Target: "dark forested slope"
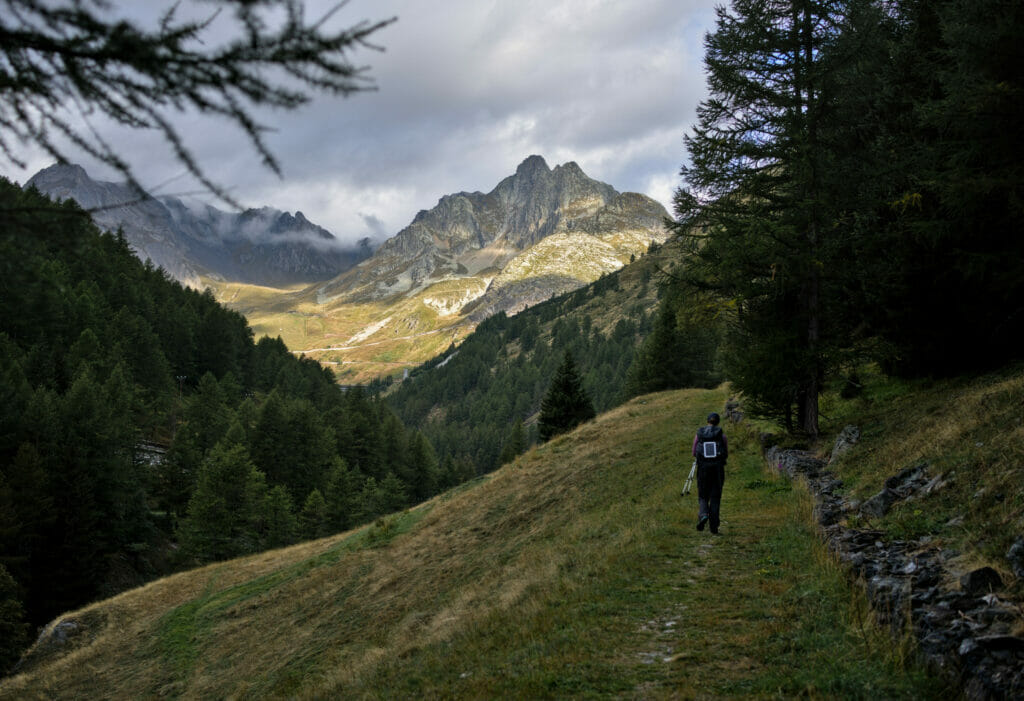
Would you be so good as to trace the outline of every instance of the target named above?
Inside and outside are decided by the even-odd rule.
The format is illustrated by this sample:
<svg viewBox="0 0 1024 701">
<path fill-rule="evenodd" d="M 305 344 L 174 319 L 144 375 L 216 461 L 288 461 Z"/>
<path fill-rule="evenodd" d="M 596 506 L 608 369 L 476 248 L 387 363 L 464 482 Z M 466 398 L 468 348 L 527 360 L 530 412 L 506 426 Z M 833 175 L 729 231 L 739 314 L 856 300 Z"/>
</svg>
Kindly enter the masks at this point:
<svg viewBox="0 0 1024 701">
<path fill-rule="evenodd" d="M 421 500 L 445 485 L 428 442 L 407 430 L 384 404 L 358 390 L 342 393 L 327 370 L 310 360 L 295 358 L 278 339 L 255 340 L 243 317 L 218 305 L 211 295 L 182 287 L 163 271 L 136 259 L 123 236 L 102 234 L 74 202 L 54 203 L 36 191 L 2 180 L 0 186 L 0 628 L 4 631 L 0 667 L 6 668 L 26 640 L 29 628 L 59 613 L 181 566 L 241 554 L 325 534 Z"/>
</svg>

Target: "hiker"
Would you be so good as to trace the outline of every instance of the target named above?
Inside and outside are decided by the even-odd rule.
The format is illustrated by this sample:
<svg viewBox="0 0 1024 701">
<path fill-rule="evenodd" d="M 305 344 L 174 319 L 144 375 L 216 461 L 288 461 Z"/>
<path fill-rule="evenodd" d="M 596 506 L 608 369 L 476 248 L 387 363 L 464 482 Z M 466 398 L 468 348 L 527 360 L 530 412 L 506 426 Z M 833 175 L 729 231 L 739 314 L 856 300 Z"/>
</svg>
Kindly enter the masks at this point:
<svg viewBox="0 0 1024 701">
<path fill-rule="evenodd" d="M 692 445 L 692 453 L 697 463 L 697 475 L 699 514 L 697 525 L 697 531 L 703 531 L 706 524 L 713 535 L 718 533 L 720 522 L 720 505 L 725 475 L 725 468 L 728 452 L 727 439 L 719 426 L 720 416 L 713 412 L 707 416 L 707 425 L 698 429 Z"/>
</svg>

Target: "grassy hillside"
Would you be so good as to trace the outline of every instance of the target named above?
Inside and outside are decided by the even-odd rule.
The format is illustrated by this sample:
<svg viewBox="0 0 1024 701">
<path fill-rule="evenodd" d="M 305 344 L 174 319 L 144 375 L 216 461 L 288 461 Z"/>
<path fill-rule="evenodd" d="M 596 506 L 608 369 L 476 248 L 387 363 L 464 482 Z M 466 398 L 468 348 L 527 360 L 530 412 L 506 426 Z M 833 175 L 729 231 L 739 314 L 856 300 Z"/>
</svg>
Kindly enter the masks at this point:
<svg viewBox="0 0 1024 701">
<path fill-rule="evenodd" d="M 926 463 L 930 478 L 938 478 L 938 486 L 921 498 L 897 503 L 884 517 L 873 522 L 863 518 L 851 525 L 883 529 L 895 538 L 933 537 L 937 542 L 960 552 L 964 569 L 987 565 L 999 570 L 1017 597 L 1024 596 L 1024 582 L 1015 581 L 1005 555 L 1015 540 L 1024 533 L 1024 367 L 1016 366 L 980 377 L 945 380 L 896 380 L 872 373 L 862 377 L 863 391 L 855 398 L 841 399 L 837 390 L 826 395 L 822 405 L 825 435 L 835 435 L 847 424 L 856 424 L 862 431 L 861 443 L 838 460 L 834 468 L 839 472 L 851 499 L 864 500 L 879 492 L 885 480 L 905 468 Z"/>
<path fill-rule="evenodd" d="M 405 369 L 412 369 L 444 352 L 451 345 L 460 343 L 477 325 L 466 316 L 476 308 L 472 301 L 486 289 L 486 279 L 473 277 L 456 280 L 442 280 L 413 295 L 374 302 L 350 302 L 322 299 L 317 287 L 281 289 L 205 280 L 221 303 L 245 316 L 256 337 L 281 337 L 291 351 L 304 354 L 332 369 L 342 384 L 366 383 L 378 377 L 401 377 Z M 623 297 L 634 297 L 648 310 L 656 301 L 656 284 L 649 284 L 656 268 L 670 264 L 666 253 L 651 256 L 637 255 L 638 261 L 604 277 L 618 276 L 625 291 Z M 541 273 L 552 264 L 552 243 L 542 243 L 509 265 L 512 269 L 501 278 L 507 283 Z M 588 310 L 601 330 L 610 330 L 621 313 L 608 299 Z M 579 270 L 579 282 L 597 280 L 602 270 Z M 626 260 L 616 260 L 614 265 L 622 265 Z M 602 284 L 600 280 L 582 289 Z M 639 238 L 634 247 L 641 251 Z M 626 243 L 615 241 L 621 249 Z"/>
<path fill-rule="evenodd" d="M 19 675 L 0 682 L 0 698 L 141 697 L 508 697 L 622 696 L 652 698 L 796 695 L 926 697 L 939 693 L 934 681 L 914 666 L 908 652 L 871 628 L 859 599 L 816 542 L 806 496 L 766 470 L 748 430 L 729 426 L 733 450 L 724 499 L 722 537 L 694 531 L 695 497 L 678 494 L 689 463 L 682 450 L 708 410 L 724 405 L 726 390 L 670 392 L 638 398 L 476 482 L 359 531 L 182 573 L 60 618 L 76 623 L 67 644 L 37 644 Z"/>
<path fill-rule="evenodd" d="M 375 378 L 390 375 L 401 376 L 404 369 L 412 368 L 442 352 L 453 343 L 459 343 L 474 327 L 460 316 L 445 314 L 444 301 L 459 294 L 461 290 L 450 290 L 442 283 L 412 297 L 365 303 L 318 303 L 316 288 L 301 290 L 276 290 L 239 284 L 221 285 L 213 284 L 217 299 L 233 310 L 245 315 L 256 336 L 280 337 L 293 352 L 303 354 L 332 369 L 342 384 L 366 383 Z"/>
</svg>

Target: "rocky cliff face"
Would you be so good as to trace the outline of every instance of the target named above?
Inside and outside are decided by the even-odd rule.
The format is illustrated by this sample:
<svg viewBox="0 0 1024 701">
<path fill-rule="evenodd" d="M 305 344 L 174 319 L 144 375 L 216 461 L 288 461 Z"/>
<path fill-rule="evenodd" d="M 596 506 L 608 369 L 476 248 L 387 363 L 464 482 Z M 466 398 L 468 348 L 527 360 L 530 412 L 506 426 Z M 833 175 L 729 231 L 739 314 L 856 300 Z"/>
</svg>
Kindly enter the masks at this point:
<svg viewBox="0 0 1024 701">
<path fill-rule="evenodd" d="M 92 180 L 81 166 L 58 164 L 40 171 L 26 183 L 53 197 L 76 200 L 83 208 L 91 210 L 94 221 L 102 228 L 112 230 L 122 228 L 128 241 L 141 259 L 150 259 L 184 284 L 199 287 L 201 275 L 223 280 L 274 286 L 282 286 L 330 279 L 373 254 L 366 238 L 354 246 L 343 246 L 330 232 L 310 222 L 299 211 L 294 215 L 267 207 L 237 213 L 225 212 L 207 205 L 191 204 L 174 197 L 155 198 L 134 191 L 126 185 Z"/>
<path fill-rule="evenodd" d="M 414 294 L 444 280 L 475 277 L 483 281 L 481 296 L 491 298 L 475 304 L 476 314 L 514 309 L 581 285 L 620 267 L 633 255 L 642 253 L 652 241 L 665 241 L 663 222 L 668 214 L 660 204 L 642 194 L 617 192 L 612 186 L 590 179 L 574 161 L 550 169 L 542 157 L 534 155 L 522 161 L 514 174 L 504 179 L 490 193 L 464 192 L 442 197 L 434 208 L 417 213 L 411 224 L 381 246 L 374 256 L 321 288 L 321 298 L 360 302 Z"/>
</svg>

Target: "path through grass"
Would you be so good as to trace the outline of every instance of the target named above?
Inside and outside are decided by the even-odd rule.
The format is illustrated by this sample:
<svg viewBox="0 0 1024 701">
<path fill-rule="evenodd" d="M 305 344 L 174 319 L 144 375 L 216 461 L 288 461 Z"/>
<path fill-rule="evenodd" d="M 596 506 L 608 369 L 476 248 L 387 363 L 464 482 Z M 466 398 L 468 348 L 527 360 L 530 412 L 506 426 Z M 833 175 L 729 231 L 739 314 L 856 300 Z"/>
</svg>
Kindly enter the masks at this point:
<svg viewBox="0 0 1024 701">
<path fill-rule="evenodd" d="M 440 497 L 397 520 L 385 538 L 348 534 L 177 575 L 68 616 L 93 621 L 75 651 L 41 658 L 23 674 L 0 684 L 0 698 L 645 698 L 933 698 L 941 688 L 915 665 L 905 648 L 875 629 L 858 598 L 817 543 L 802 490 L 765 471 L 753 443 L 736 427 L 727 427 L 732 451 L 723 502 L 722 536 L 695 531 L 696 496 L 680 497 L 692 434 L 708 412 L 723 406 L 726 392 L 692 390 L 641 397 L 531 452 L 484 479 Z"/>
<path fill-rule="evenodd" d="M 465 698 L 528 697 L 718 698 L 917 698 L 937 696 L 943 687 L 915 665 L 909 649 L 873 626 L 863 601 L 823 550 L 810 524 L 810 501 L 802 488 L 766 471 L 752 440 L 736 427 L 729 429 L 733 447 L 723 505 L 722 535 L 696 531 L 696 491 L 683 498 L 679 493 L 688 464 L 681 452 L 706 411 L 722 406 L 724 394 L 712 392 L 656 395 L 619 410 L 616 417 L 539 451 L 536 460 L 569 461 L 589 475 L 587 493 L 571 526 L 562 532 L 558 550 L 565 559 L 558 580 L 509 610 L 496 612 L 442 645 L 429 646 L 380 666 L 375 674 L 344 691 L 384 697 L 417 693 Z"/>
</svg>

